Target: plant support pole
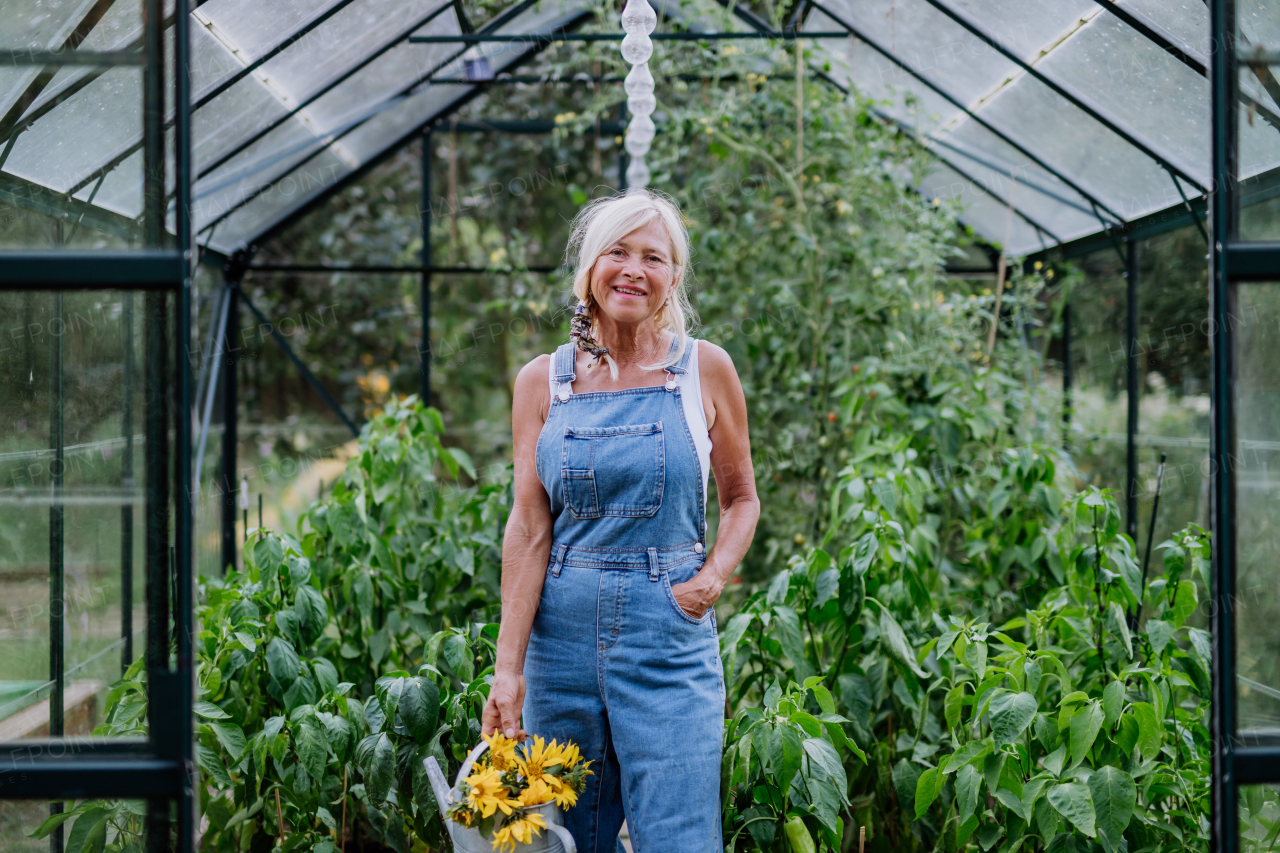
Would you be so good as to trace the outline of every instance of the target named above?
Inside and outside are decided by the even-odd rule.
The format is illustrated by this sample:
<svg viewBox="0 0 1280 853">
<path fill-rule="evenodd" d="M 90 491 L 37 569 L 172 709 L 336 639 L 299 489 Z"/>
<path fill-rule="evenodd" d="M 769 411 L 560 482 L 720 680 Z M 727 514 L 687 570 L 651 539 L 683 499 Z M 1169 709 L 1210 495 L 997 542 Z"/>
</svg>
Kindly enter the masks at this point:
<svg viewBox="0 0 1280 853">
<path fill-rule="evenodd" d="M 1063 352 L 1062 360 L 1063 380 L 1063 409 L 1062 413 L 1063 429 L 1063 443 L 1064 449 L 1070 450 L 1071 398 L 1072 384 L 1073 380 L 1071 352 L 1072 336 L 1072 317 L 1071 304 L 1068 300 L 1064 305 L 1063 310 L 1062 340 Z"/>
<path fill-rule="evenodd" d="M 1127 286 L 1126 309 L 1127 401 L 1126 470 L 1126 530 L 1131 539 L 1136 542 L 1138 526 L 1138 466 L 1136 442 L 1139 417 L 1139 406 L 1138 313 L 1139 307 L 1138 284 L 1138 243 L 1130 238 L 1126 243 L 1126 272 Z"/>
<path fill-rule="evenodd" d="M 1167 452 L 1162 452 L 1157 473 L 1157 481 L 1152 510 L 1149 522 L 1148 537 L 1142 567 L 1142 578 L 1139 590 L 1145 591 L 1158 511 L 1167 456 Z M 1140 594 L 1137 610 L 1132 617 L 1130 625 L 1131 632 L 1136 632 L 1138 628 L 1143 604 Z"/>
<path fill-rule="evenodd" d="M 49 529 L 49 647 L 50 653 L 49 738 L 59 738 L 64 734 L 65 620 L 64 567 L 65 545 L 65 513 L 62 497 L 64 474 L 64 399 L 63 372 L 64 293 L 59 291 L 53 300 L 61 332 L 50 335 L 50 442 L 55 453 L 50 467 L 51 483 Z M 59 826 L 50 836 L 50 853 L 63 853 L 63 827 Z M 60 801 L 51 807 L 52 814 L 60 813 L 63 809 Z"/>
<path fill-rule="evenodd" d="M 420 287 L 421 332 L 420 337 L 420 397 L 424 406 L 430 406 L 430 340 L 431 294 L 430 288 L 432 259 L 431 238 L 432 209 L 431 204 L 432 133 L 429 128 L 422 134 L 421 169 L 421 236 L 422 242 L 421 259 L 422 269 Z"/>
</svg>

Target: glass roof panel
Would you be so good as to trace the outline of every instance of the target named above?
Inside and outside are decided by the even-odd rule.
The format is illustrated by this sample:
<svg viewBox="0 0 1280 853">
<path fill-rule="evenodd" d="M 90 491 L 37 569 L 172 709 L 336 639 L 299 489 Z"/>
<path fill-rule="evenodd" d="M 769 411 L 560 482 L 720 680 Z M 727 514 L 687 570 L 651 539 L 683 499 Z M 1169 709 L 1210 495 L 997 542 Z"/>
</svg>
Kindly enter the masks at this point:
<svg viewBox="0 0 1280 853">
<path fill-rule="evenodd" d="M 945 0 L 945 4 L 961 16 L 978 25 L 985 33 L 1023 59 L 1029 61 L 1057 43 L 1069 32 L 1077 27 L 1081 21 L 1101 13 L 1101 7 L 1092 0 Z M 952 46 L 952 52 L 963 51 L 960 55 L 975 54 L 975 49 L 986 50 L 986 46 L 968 31 L 961 29 L 963 45 Z"/>
<path fill-rule="evenodd" d="M 458 54 L 463 46 L 455 44 L 417 44 L 401 43 L 379 57 L 307 107 L 306 112 L 319 127 L 334 127 L 341 123 L 343 118 L 405 91 Z M 451 12 L 435 18 L 425 26 L 414 31 L 414 35 L 456 35 L 462 31 L 455 15 Z"/>
<path fill-rule="evenodd" d="M 1260 45 L 1268 51 L 1280 50 L 1280 17 L 1277 13 L 1275 0 L 1237 0 L 1235 5 L 1238 27 L 1241 35 L 1255 46 Z"/>
<path fill-rule="evenodd" d="M 963 103 L 972 105 L 1016 70 L 1016 66 L 988 47 L 983 46 L 951 20 L 922 0 L 824 0 L 823 4 L 870 39 L 934 82 L 945 81 L 945 91 Z"/>
<path fill-rule="evenodd" d="M 1149 26 L 1156 28 L 1168 36 L 1183 50 L 1194 54 L 1197 59 L 1205 61 L 1208 55 L 1209 25 L 1207 8 L 1203 0 L 1124 0 L 1123 6 Z"/>
<path fill-rule="evenodd" d="M 984 107 L 981 114 L 1028 150 L 1034 151 L 1125 219 L 1151 211 L 1150 195 L 1154 187 L 1161 191 L 1170 184 L 1168 176 L 1157 164 L 1119 137 L 1032 78 L 1023 76 L 1002 91 L 1000 96 Z M 968 121 L 954 132 L 964 138 L 974 123 Z"/>
<path fill-rule="evenodd" d="M 1012 255 L 1020 255 L 1053 246 L 1051 238 L 1041 236 L 1036 229 L 1015 213 L 1011 213 L 1007 204 L 1002 203 L 980 189 L 944 164 L 938 163 L 926 173 L 917 189 L 928 199 L 957 200 L 965 207 L 960 219 L 986 240 L 997 245 L 1004 244 L 1008 238 L 1007 251 Z"/>
<path fill-rule="evenodd" d="M 114 157 L 125 152 L 141 135 L 142 118 L 141 113 L 142 69 L 134 67 L 116 67 L 108 70 L 74 97 L 60 104 L 18 137 L 4 166 L 4 171 L 61 192 L 66 192 Z"/>
<path fill-rule="evenodd" d="M 1123 116 L 1129 125 L 1157 150 L 1205 186 L 1209 183 L 1209 82 L 1117 17 L 1106 14 L 1095 17 L 1039 63 L 1038 68 L 1055 80 L 1068 80 L 1075 91 L 1090 93 L 1090 102 L 1114 116 Z"/>
<path fill-rule="evenodd" d="M 315 145 L 293 153 L 267 142 L 250 150 L 261 162 L 243 164 L 239 157 L 227 165 L 243 172 L 235 184 L 218 189 L 219 202 L 197 203 L 196 228 L 202 230 L 224 215 L 209 243 L 220 251 L 233 251 L 313 198 L 325 192 L 348 173 L 376 159 L 468 93 L 472 87 L 460 85 L 413 85 L 416 80 L 451 54 L 460 55 L 462 45 L 405 45 L 394 50 L 418 50 L 413 75 L 397 78 L 394 90 L 381 100 L 351 99 L 353 108 L 328 125 L 324 140 L 333 140 L 321 154 L 314 155 Z M 562 27 L 584 13 L 586 7 L 578 0 L 544 1 L 501 28 L 497 32 L 546 32 Z M 487 43 L 480 45 L 495 74 L 519 60 L 528 49 L 528 45 Z M 450 11 L 431 24 L 431 31 L 459 32 L 457 20 Z M 442 77 L 459 75 L 461 62 L 454 60 L 439 71 Z M 357 74 L 333 91 L 338 96 L 349 86 L 362 86 Z M 329 164 L 329 172 L 315 172 L 311 165 L 319 160 Z M 254 196 L 252 190 L 270 182 L 271 189 Z M 284 171 L 295 162 L 302 167 L 293 173 Z M 329 95 L 316 102 L 320 108 Z M 291 192 L 284 191 L 295 186 L 301 189 Z M 399 94 L 412 87 L 410 95 Z M 227 201 L 239 197 L 244 202 Z"/>
<path fill-rule="evenodd" d="M 234 214 L 218 222 L 211 235 L 202 234 L 200 239 L 219 251 L 230 252 L 250 242 L 286 213 L 331 188 L 351 171 L 353 167 L 328 150 L 323 150 L 302 167 L 237 209 Z M 199 210 L 197 228 L 204 228 L 200 223 L 217 220 L 222 211 L 212 208 Z"/>
<path fill-rule="evenodd" d="M 289 103 L 295 106 L 343 76 L 363 60 L 401 34 L 409 23 L 421 19 L 445 5 L 444 0 L 355 0 L 318 27 L 299 39 L 262 66 L 258 74 Z M 323 62 L 317 62 L 317 56 L 324 56 Z"/>
<path fill-rule="evenodd" d="M 248 64 L 278 45 L 286 36 L 294 33 L 342 0 L 319 0 L 315 2 L 292 0 L 265 3 L 260 0 L 206 0 L 191 14 L 217 38 L 233 48 L 244 64 Z M 360 36 L 359 28 L 347 31 L 349 36 Z"/>
</svg>

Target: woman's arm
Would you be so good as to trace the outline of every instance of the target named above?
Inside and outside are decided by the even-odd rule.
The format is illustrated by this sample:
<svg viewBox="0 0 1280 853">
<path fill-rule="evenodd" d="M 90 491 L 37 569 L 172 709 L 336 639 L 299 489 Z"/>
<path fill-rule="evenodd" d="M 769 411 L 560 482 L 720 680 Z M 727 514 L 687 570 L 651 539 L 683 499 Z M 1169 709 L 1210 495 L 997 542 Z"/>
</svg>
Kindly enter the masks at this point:
<svg viewBox="0 0 1280 853">
<path fill-rule="evenodd" d="M 690 581 L 671 587 L 677 601 L 692 618 L 700 618 L 715 602 L 751 544 L 760 512 L 751 457 L 745 398 L 732 360 L 722 348 L 706 342 L 699 342 L 700 373 L 712 444 L 711 463 L 718 491 L 721 515 L 715 543 L 701 571 Z"/>
<path fill-rule="evenodd" d="M 525 693 L 523 670 L 528 641 L 540 598 L 551 548 L 552 526 L 549 498 L 536 472 L 536 445 L 550 406 L 548 383 L 548 356 L 544 355 L 532 361 L 522 369 L 516 380 L 513 397 L 514 502 L 504 533 L 501 589 L 502 607 L 494 679 L 482 717 L 483 732 L 488 735 L 499 729 L 509 737 L 524 737 L 519 721 Z"/>
</svg>

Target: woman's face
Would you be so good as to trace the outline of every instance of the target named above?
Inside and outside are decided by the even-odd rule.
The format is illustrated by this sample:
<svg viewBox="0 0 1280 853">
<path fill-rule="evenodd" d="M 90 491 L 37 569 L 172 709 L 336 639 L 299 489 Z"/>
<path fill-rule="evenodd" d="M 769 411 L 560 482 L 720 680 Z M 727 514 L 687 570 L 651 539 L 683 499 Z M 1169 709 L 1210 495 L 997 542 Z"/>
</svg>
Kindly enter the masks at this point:
<svg viewBox="0 0 1280 853">
<path fill-rule="evenodd" d="M 623 324 L 637 324 L 653 317 L 671 294 L 675 284 L 671 242 L 660 221 L 655 219 L 643 227 L 626 235 L 608 248 L 594 266 L 590 285 L 597 304 L 613 321 Z"/>
</svg>

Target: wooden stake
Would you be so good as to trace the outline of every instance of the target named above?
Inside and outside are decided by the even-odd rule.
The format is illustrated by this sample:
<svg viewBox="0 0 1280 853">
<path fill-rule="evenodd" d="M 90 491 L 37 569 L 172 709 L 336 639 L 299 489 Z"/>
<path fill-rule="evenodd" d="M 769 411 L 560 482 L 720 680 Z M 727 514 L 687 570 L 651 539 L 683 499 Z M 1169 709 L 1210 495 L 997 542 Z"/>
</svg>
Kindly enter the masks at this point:
<svg viewBox="0 0 1280 853">
<path fill-rule="evenodd" d="M 275 787 L 275 797 L 277 808 L 277 813 L 279 833 L 279 845 L 283 846 L 285 838 L 285 834 L 283 825 L 281 801 L 279 787 Z"/>
<path fill-rule="evenodd" d="M 859 853 L 865 853 L 866 826 L 861 826 L 859 833 Z"/>
<path fill-rule="evenodd" d="M 1007 247 L 1011 237 L 1013 213 L 1014 209 L 1013 202 L 1017 183 L 1015 179 L 1011 185 L 1008 200 L 1008 211 L 1005 238 L 998 261 L 997 280 L 993 317 L 987 347 L 987 360 L 990 361 L 993 353 L 1001 307 L 1002 295 L 1005 280 L 1007 265 Z"/>
<path fill-rule="evenodd" d="M 343 783 L 343 795 L 342 814 L 340 838 L 340 853 L 344 853 L 345 839 L 346 791 L 347 793 L 347 776 L 348 768 L 344 764 Z"/>
</svg>

